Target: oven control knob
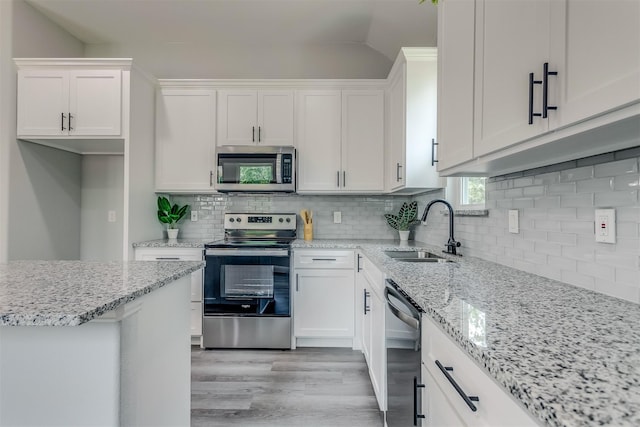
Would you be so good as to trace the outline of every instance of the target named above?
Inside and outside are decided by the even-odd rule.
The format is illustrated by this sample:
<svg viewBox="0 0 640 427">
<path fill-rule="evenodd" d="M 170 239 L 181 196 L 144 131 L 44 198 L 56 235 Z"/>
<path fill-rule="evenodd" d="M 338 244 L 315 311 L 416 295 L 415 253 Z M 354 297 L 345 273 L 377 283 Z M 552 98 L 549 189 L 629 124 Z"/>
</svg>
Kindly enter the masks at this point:
<svg viewBox="0 0 640 427">
<path fill-rule="evenodd" d="M 289 223 L 291 222 L 291 219 L 290 218 L 286 218 L 286 222 Z"/>
<path fill-rule="evenodd" d="M 229 222 L 233 223 L 235 221 L 234 218 L 229 218 Z"/>
<path fill-rule="evenodd" d="M 279 222 L 282 223 L 284 221 L 283 218 L 279 218 Z"/>
<path fill-rule="evenodd" d="M 242 221 L 240 217 L 237 217 L 236 220 L 236 222 L 240 223 Z"/>
</svg>

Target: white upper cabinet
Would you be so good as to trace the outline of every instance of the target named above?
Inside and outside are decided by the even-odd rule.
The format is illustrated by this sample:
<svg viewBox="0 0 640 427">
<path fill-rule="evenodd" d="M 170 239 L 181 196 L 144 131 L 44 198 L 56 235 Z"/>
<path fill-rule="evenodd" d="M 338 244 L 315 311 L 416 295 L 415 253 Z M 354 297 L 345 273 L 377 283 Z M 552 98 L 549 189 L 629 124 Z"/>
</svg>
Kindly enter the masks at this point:
<svg viewBox="0 0 640 427">
<path fill-rule="evenodd" d="M 384 92 L 380 90 L 351 90 L 342 92 L 342 138 L 341 151 L 342 175 L 341 190 L 346 191 L 379 192 L 384 191 L 384 159 Z"/>
<path fill-rule="evenodd" d="M 218 145 L 294 145 L 294 103 L 293 90 L 258 90 L 236 89 L 221 89 L 218 94 Z"/>
<path fill-rule="evenodd" d="M 553 127 L 561 127 L 640 101 L 640 2 L 633 0 L 615 0 L 607 1 L 563 0 L 552 2 L 552 11 L 553 27 L 550 64 L 558 73 L 557 77 L 559 90 L 550 96 L 560 107 L 549 115 Z"/>
<path fill-rule="evenodd" d="M 473 130 L 474 46 L 475 36 L 474 32 L 475 12 L 473 0 L 447 0 L 438 3 L 438 115 L 437 119 L 438 149 L 438 170 L 445 169 L 453 165 L 462 163 L 473 158 Z"/>
<path fill-rule="evenodd" d="M 549 122 L 536 117 L 532 124 L 528 123 L 528 109 L 532 107 L 532 114 L 539 113 L 540 105 L 541 84 L 532 83 L 534 102 L 530 105 L 528 88 L 530 73 L 534 73 L 534 81 L 541 81 L 542 65 L 549 56 L 550 0 L 477 0 L 476 5 L 476 57 L 475 76 L 476 80 L 475 113 L 475 129 L 474 156 L 483 155 L 537 135 L 547 131 Z"/>
<path fill-rule="evenodd" d="M 384 116 L 384 95 L 382 90 L 366 90 L 298 90 L 297 106 L 298 140 L 298 192 L 321 193 L 379 193 L 383 192 Z"/>
<path fill-rule="evenodd" d="M 637 123 L 640 109 L 640 2 L 621 0 L 599 1 L 591 0 L 451 0 L 439 5 L 439 36 L 441 76 L 439 82 L 442 97 L 439 101 L 441 152 L 439 170 L 445 175 L 461 175 L 476 174 L 497 175 L 603 153 L 637 145 Z M 469 95 L 473 93 L 473 139 L 468 138 Z M 473 65 L 473 91 L 471 87 L 469 58 L 473 54 L 475 58 Z M 468 30 L 473 26 L 476 30 L 472 40 Z"/>
<path fill-rule="evenodd" d="M 155 184 L 157 192 L 213 192 L 212 174 L 214 163 L 215 139 L 216 91 L 209 88 L 173 88 L 163 87 L 158 90 L 156 100 L 156 143 Z"/>
<path fill-rule="evenodd" d="M 121 136 L 122 110 L 122 72 L 118 69 L 71 69 L 67 67 L 56 67 L 48 68 L 23 66 L 18 71 L 18 92 L 17 137 L 116 137 Z"/>
<path fill-rule="evenodd" d="M 437 138 L 437 48 L 402 48 L 389 75 L 388 98 L 388 113 L 387 118 L 389 125 L 386 153 L 386 189 L 392 192 L 413 193 L 442 187 L 443 184 L 438 175 L 436 167 L 438 161 Z"/>
</svg>

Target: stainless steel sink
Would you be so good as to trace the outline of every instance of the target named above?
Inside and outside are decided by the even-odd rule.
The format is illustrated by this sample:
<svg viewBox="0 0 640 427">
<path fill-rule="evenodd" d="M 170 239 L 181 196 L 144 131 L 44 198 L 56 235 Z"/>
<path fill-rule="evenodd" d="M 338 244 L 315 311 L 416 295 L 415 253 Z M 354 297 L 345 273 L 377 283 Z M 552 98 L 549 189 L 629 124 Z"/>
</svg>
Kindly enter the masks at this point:
<svg viewBox="0 0 640 427">
<path fill-rule="evenodd" d="M 388 256 L 398 261 L 405 262 L 424 262 L 428 263 L 439 262 L 453 262 L 449 260 L 442 257 L 429 252 L 423 251 L 385 251 L 384 253 Z"/>
</svg>

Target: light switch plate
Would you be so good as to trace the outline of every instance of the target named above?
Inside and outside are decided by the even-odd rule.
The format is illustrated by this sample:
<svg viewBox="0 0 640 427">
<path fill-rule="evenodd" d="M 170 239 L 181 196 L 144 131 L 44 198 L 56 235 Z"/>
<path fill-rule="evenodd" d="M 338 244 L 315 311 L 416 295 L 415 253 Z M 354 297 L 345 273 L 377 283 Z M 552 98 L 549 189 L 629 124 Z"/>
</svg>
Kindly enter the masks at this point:
<svg viewBox="0 0 640 427">
<path fill-rule="evenodd" d="M 518 210 L 509 210 L 508 213 L 508 228 L 510 233 L 515 233 L 515 234 L 519 233 L 519 217 Z"/>
<path fill-rule="evenodd" d="M 191 214 L 191 221 L 194 222 L 198 221 L 198 211 L 193 211 L 192 209 Z"/>
<path fill-rule="evenodd" d="M 595 209 L 595 241 L 598 242 L 616 244 L 616 232 L 615 209 Z"/>
<path fill-rule="evenodd" d="M 108 213 L 108 222 L 116 222 L 116 211 L 114 210 L 109 210 Z"/>
<path fill-rule="evenodd" d="M 336 211 L 334 212 L 333 213 L 333 222 L 337 224 L 341 223 L 341 213 L 340 211 Z"/>
</svg>

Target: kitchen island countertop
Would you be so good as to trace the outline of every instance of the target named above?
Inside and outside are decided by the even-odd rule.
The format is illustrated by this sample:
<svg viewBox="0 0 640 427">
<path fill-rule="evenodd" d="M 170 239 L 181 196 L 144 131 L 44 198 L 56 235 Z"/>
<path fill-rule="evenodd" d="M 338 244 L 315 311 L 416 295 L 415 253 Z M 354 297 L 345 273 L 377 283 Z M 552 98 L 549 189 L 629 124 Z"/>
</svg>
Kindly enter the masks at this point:
<svg viewBox="0 0 640 427">
<path fill-rule="evenodd" d="M 203 267 L 204 262 L 198 261 L 163 262 L 144 261 L 116 262 L 54 261 L 11 261 L 7 263 L 0 263 L 0 326 L 76 326 L 87 322 L 172 282 Z"/>
<path fill-rule="evenodd" d="M 360 249 L 387 277 L 396 283 L 473 359 L 518 400 L 541 422 L 551 426 L 640 426 L 640 305 L 476 258 L 442 254 L 442 248 L 411 241 L 403 247 L 398 241 L 348 240 L 298 240 L 293 243 L 294 248 Z M 423 249 L 456 261 L 452 263 L 432 263 L 424 264 L 400 262 L 385 255 L 384 250 L 412 250 Z M 469 328 L 471 317 L 483 320 Z"/>
</svg>

